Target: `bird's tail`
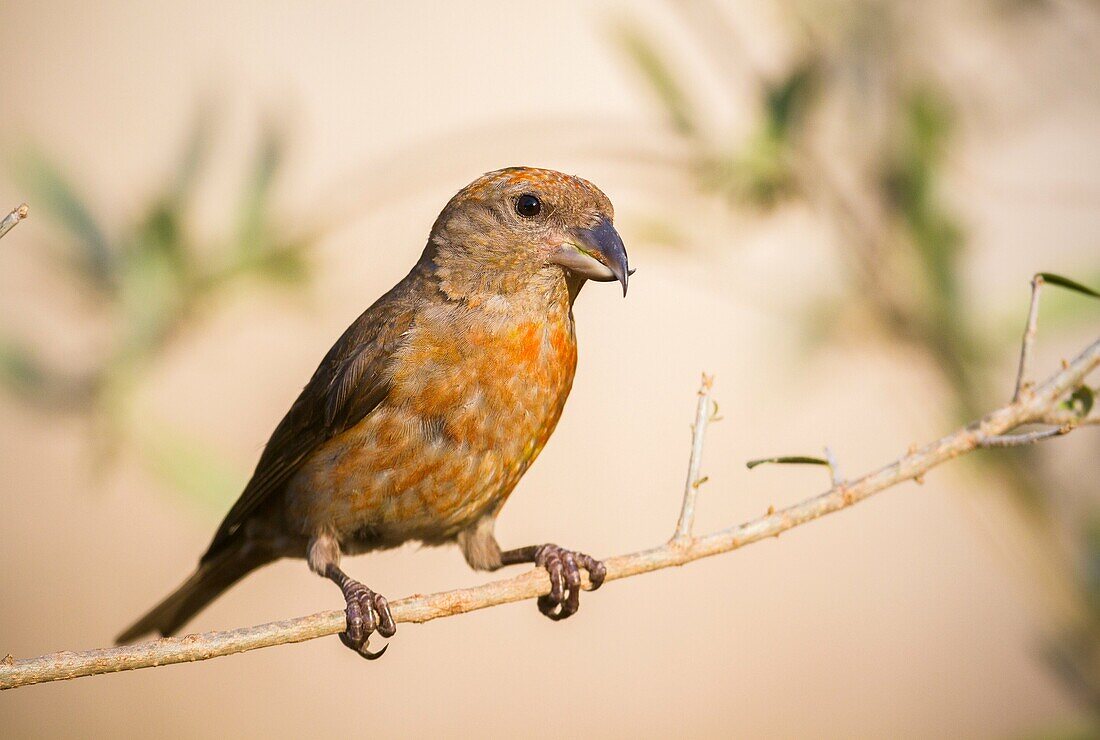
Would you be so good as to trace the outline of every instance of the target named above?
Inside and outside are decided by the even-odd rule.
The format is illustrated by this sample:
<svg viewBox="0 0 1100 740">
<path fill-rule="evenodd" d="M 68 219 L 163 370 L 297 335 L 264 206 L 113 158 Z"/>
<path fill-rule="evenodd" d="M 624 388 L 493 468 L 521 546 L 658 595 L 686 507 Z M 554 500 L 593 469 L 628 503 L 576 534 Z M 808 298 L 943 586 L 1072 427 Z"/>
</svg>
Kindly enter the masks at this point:
<svg viewBox="0 0 1100 740">
<path fill-rule="evenodd" d="M 250 572 L 274 560 L 269 551 L 243 539 L 239 541 L 229 543 L 213 557 L 205 558 L 193 574 L 169 596 L 115 639 L 118 644 L 129 642 L 148 633 L 158 632 L 163 636 L 172 635 L 186 624 L 189 620 L 231 586 Z"/>
</svg>

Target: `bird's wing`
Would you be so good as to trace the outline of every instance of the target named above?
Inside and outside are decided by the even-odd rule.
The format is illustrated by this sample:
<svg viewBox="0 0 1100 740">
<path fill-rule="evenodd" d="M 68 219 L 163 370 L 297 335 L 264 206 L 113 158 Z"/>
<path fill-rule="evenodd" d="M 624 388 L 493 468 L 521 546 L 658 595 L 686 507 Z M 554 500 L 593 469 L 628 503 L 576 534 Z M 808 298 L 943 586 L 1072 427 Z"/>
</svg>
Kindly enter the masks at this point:
<svg viewBox="0 0 1100 740">
<path fill-rule="evenodd" d="M 273 433 L 262 454 L 252 478 L 221 524 L 202 562 L 214 557 L 239 529 L 271 496 L 280 494 L 285 485 L 313 450 L 332 437 L 353 426 L 373 410 L 390 391 L 385 368 L 413 319 L 415 301 L 429 290 L 427 274 L 418 268 L 369 308 L 349 327 L 327 354 L 308 383 Z"/>
</svg>

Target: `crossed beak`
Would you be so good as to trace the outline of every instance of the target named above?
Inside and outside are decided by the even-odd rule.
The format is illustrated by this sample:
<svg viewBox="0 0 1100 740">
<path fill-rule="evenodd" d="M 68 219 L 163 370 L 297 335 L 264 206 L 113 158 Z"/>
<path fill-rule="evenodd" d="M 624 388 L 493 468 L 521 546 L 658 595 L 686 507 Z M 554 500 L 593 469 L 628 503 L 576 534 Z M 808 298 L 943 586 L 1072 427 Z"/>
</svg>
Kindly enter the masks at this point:
<svg viewBox="0 0 1100 740">
<path fill-rule="evenodd" d="M 574 229 L 567 240 L 551 255 L 550 261 L 563 267 L 575 275 L 583 278 L 601 282 L 619 281 L 622 285 L 624 297 L 626 295 L 629 277 L 634 271 L 629 268 L 626 250 L 621 238 L 609 220 L 602 217 L 595 227 L 584 229 Z"/>
</svg>

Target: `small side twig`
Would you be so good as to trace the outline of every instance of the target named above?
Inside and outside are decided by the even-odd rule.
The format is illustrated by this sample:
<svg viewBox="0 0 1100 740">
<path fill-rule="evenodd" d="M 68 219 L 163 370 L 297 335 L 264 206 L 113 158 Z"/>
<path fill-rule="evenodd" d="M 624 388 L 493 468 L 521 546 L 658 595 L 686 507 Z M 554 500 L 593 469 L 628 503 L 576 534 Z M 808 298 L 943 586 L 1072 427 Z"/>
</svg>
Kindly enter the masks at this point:
<svg viewBox="0 0 1100 740">
<path fill-rule="evenodd" d="M 29 208 L 27 204 L 23 203 L 13 210 L 0 221 L 0 238 L 7 234 L 13 227 L 28 216 Z"/>
<path fill-rule="evenodd" d="M 1004 448 L 1028 445 L 1040 441 L 1064 435 L 1072 431 L 1073 425 L 1068 424 L 1059 428 L 1042 430 L 1018 434 L 989 436 L 979 440 L 978 446 L 982 448 Z"/>
<path fill-rule="evenodd" d="M 1063 407 L 1059 407 L 1046 412 L 1039 417 L 1034 422 L 1057 426 L 1065 426 L 1069 425 L 1076 426 L 1100 425 L 1100 414 L 1095 410 L 1087 416 L 1081 417 L 1071 410 Z"/>
<path fill-rule="evenodd" d="M 712 417 L 711 398 L 711 391 L 713 383 L 713 376 L 709 376 L 704 373 L 700 384 L 695 418 L 692 430 L 692 444 L 681 512 L 672 541 L 678 541 L 691 537 L 695 512 L 695 501 L 698 489 L 704 480 L 700 477 L 700 473 L 706 428 Z"/>
<path fill-rule="evenodd" d="M 1040 292 L 1044 283 L 1044 278 L 1037 274 L 1032 279 L 1032 293 L 1027 322 L 1021 345 L 1021 350 L 1017 377 L 1014 394 L 1012 399 L 1014 403 L 1019 401 L 1026 383 L 1026 374 L 1037 330 Z"/>
<path fill-rule="evenodd" d="M 839 467 L 838 463 L 834 454 L 830 447 L 826 446 L 824 449 L 824 453 L 830 472 L 832 484 L 834 488 L 838 488 L 844 484 L 844 480 Z"/>
</svg>

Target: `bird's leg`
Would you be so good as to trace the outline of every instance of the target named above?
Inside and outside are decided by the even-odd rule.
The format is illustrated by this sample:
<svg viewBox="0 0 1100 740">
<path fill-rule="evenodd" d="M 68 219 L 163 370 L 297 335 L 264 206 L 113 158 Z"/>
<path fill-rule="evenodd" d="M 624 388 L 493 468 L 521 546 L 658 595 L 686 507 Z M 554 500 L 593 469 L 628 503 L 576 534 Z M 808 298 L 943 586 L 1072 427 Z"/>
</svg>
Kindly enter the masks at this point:
<svg viewBox="0 0 1100 740">
<path fill-rule="evenodd" d="M 523 563 L 532 563 L 537 567 L 544 567 L 549 574 L 551 585 L 550 593 L 539 597 L 537 604 L 541 613 L 555 621 L 567 618 L 578 611 L 581 586 L 580 568 L 588 571 L 592 591 L 598 589 L 602 584 L 606 575 L 606 568 L 602 562 L 586 554 L 565 549 L 550 543 L 541 545 L 524 547 L 502 552 L 500 556 L 502 566 Z"/>
<path fill-rule="evenodd" d="M 376 652 L 371 652 L 368 648 L 369 636 L 376 631 L 380 635 L 387 638 L 395 635 L 396 627 L 388 603 L 384 596 L 374 592 L 359 582 L 349 577 L 336 564 L 329 564 L 326 569 L 325 576 L 337 584 L 341 589 L 346 602 L 346 631 L 339 634 L 341 641 L 348 647 L 369 660 L 380 658 L 386 651 L 388 645 Z"/>
<path fill-rule="evenodd" d="M 321 532 L 309 542 L 308 561 L 312 570 L 334 582 L 341 588 L 346 604 L 346 629 L 339 636 L 343 644 L 368 660 L 375 660 L 384 654 L 389 645 L 376 652 L 371 652 L 368 648 L 369 637 L 375 632 L 387 638 L 395 634 L 396 626 L 386 599 L 347 575 L 339 568 L 340 552 L 339 542 L 331 532 Z"/>
<path fill-rule="evenodd" d="M 539 611 L 553 620 L 566 619 L 578 610 L 581 579 L 580 568 L 587 569 L 592 590 L 600 588 L 606 575 L 606 568 L 603 563 L 583 553 L 567 550 L 553 544 L 536 545 L 502 552 L 495 537 L 494 529 L 496 509 L 482 517 L 470 527 L 458 535 L 457 540 L 469 565 L 476 570 L 494 571 L 506 565 L 529 563 L 545 568 L 549 574 L 551 583 L 551 592 L 538 598 Z"/>
</svg>

